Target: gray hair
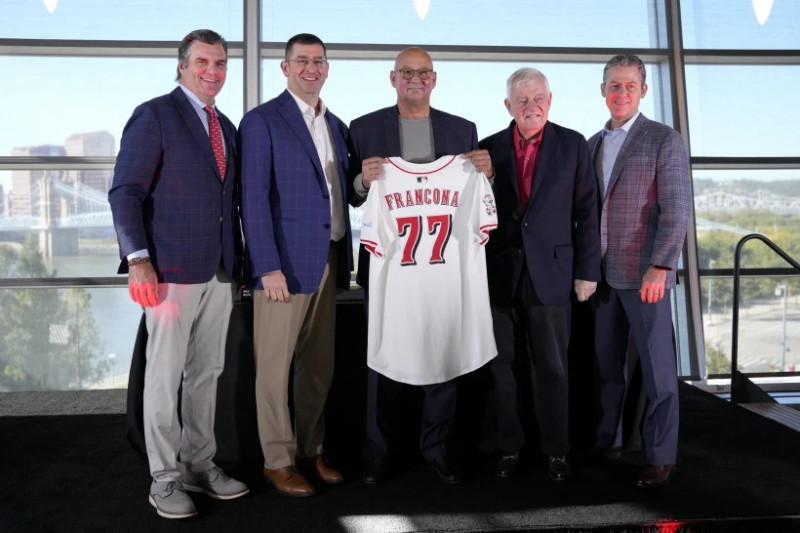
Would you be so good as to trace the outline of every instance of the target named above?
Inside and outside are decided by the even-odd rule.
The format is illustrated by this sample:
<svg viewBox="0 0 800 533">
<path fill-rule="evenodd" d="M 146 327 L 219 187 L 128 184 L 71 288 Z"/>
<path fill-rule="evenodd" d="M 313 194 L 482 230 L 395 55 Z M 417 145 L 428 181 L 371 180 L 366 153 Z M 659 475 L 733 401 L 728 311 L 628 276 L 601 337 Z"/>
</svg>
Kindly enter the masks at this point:
<svg viewBox="0 0 800 533">
<path fill-rule="evenodd" d="M 177 69 L 176 81 L 180 81 L 180 65 L 186 65 L 189 60 L 189 51 L 192 44 L 196 41 L 202 42 L 211 45 L 221 44 L 227 57 L 228 46 L 226 40 L 220 35 L 212 30 L 206 29 L 199 29 L 193 31 L 184 37 L 178 49 L 178 57 L 179 65 Z"/>
<path fill-rule="evenodd" d="M 644 62 L 638 56 L 631 54 L 621 54 L 613 57 L 606 64 L 603 71 L 603 83 L 605 83 L 607 73 L 611 68 L 618 67 L 627 67 L 632 66 L 637 67 L 641 78 L 641 82 L 644 86 L 646 82 L 646 70 Z"/>
<path fill-rule="evenodd" d="M 544 83 L 549 94 L 550 92 L 549 83 L 545 75 L 537 69 L 533 68 L 520 68 L 509 77 L 507 81 L 507 96 L 510 100 L 512 89 L 519 86 L 528 84 L 540 80 L 544 82 Z"/>
</svg>

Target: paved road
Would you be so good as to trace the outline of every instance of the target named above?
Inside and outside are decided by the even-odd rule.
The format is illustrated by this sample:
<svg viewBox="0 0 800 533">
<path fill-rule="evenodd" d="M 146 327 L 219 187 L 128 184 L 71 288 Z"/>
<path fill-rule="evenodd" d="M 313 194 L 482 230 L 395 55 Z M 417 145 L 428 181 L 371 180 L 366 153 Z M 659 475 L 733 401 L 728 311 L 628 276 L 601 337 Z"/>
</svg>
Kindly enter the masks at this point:
<svg viewBox="0 0 800 533">
<path fill-rule="evenodd" d="M 753 305 L 747 308 L 740 309 L 739 320 L 739 369 L 748 372 L 764 372 L 780 370 L 781 360 L 785 356 L 785 367 L 787 371 L 800 370 L 800 297 L 795 295 L 787 298 L 785 327 L 786 337 L 786 346 L 785 355 L 782 349 L 784 330 L 783 298 L 778 297 L 772 302 Z M 729 358 L 731 354 L 732 312 L 728 310 L 721 313 L 712 313 L 710 317 L 704 314 L 705 341 L 711 345 L 720 347 Z"/>
</svg>

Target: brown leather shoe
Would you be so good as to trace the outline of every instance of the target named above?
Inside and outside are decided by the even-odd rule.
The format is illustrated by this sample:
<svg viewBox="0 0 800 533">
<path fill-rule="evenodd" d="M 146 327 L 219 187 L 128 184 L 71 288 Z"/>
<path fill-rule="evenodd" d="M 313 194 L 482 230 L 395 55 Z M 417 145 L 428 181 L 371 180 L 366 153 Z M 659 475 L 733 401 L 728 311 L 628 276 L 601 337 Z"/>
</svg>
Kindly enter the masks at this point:
<svg viewBox="0 0 800 533">
<path fill-rule="evenodd" d="M 264 468 L 263 473 L 266 480 L 274 486 L 277 491 L 283 494 L 295 497 L 305 497 L 315 495 L 316 491 L 313 485 L 298 471 L 294 465 L 277 469 L 272 469 Z"/>
<path fill-rule="evenodd" d="M 330 484 L 337 484 L 341 483 L 345 480 L 344 475 L 340 471 L 329 464 L 322 454 L 321 454 L 304 459 L 310 467 L 323 482 Z"/>
<path fill-rule="evenodd" d="M 641 488 L 654 488 L 666 486 L 671 483 L 674 477 L 676 469 L 676 464 L 667 464 L 663 465 L 648 465 L 644 467 L 635 485 Z"/>
</svg>

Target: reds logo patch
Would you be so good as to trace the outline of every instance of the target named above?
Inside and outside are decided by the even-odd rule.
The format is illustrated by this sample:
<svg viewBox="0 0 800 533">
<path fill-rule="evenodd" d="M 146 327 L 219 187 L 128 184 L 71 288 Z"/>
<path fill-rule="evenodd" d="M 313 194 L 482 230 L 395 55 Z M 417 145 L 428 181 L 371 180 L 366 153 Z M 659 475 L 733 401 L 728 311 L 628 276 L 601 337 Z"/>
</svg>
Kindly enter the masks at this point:
<svg viewBox="0 0 800 533">
<path fill-rule="evenodd" d="M 497 213 L 494 196 L 490 194 L 487 194 L 483 197 L 482 202 L 486 210 L 486 215 L 492 216 Z"/>
</svg>

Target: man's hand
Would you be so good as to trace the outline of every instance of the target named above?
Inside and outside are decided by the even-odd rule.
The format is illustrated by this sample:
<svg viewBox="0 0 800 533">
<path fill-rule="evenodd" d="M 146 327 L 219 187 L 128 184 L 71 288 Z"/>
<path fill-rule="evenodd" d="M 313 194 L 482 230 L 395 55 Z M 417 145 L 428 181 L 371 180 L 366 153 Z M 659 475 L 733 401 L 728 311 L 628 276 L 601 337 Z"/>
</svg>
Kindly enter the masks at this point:
<svg viewBox="0 0 800 533">
<path fill-rule="evenodd" d="M 279 269 L 262 275 L 261 278 L 265 293 L 270 300 L 280 302 L 288 302 L 290 295 L 284 274 Z"/>
<path fill-rule="evenodd" d="M 158 279 L 152 264 L 153 263 L 147 262 L 129 266 L 129 272 L 128 276 L 130 297 L 136 303 L 144 307 L 155 307 L 158 303 Z"/>
<path fill-rule="evenodd" d="M 656 303 L 664 297 L 666 279 L 668 270 L 658 269 L 651 265 L 645 273 L 640 291 L 641 301 L 644 303 Z"/>
<path fill-rule="evenodd" d="M 371 157 L 362 161 L 362 182 L 364 187 L 368 189 L 372 183 L 381 176 L 385 162 L 385 158 L 379 157 Z"/>
<path fill-rule="evenodd" d="M 488 151 L 484 149 L 478 149 L 480 150 L 475 150 L 465 153 L 462 157 L 470 159 L 477 171 L 485 174 L 487 178 L 491 179 L 494 175 L 494 171 L 493 169 L 490 155 Z"/>
<path fill-rule="evenodd" d="M 577 298 L 579 302 L 585 302 L 593 295 L 596 290 L 597 282 L 591 281 L 579 280 L 575 279 L 574 282 L 574 290 L 576 294 Z"/>
</svg>

